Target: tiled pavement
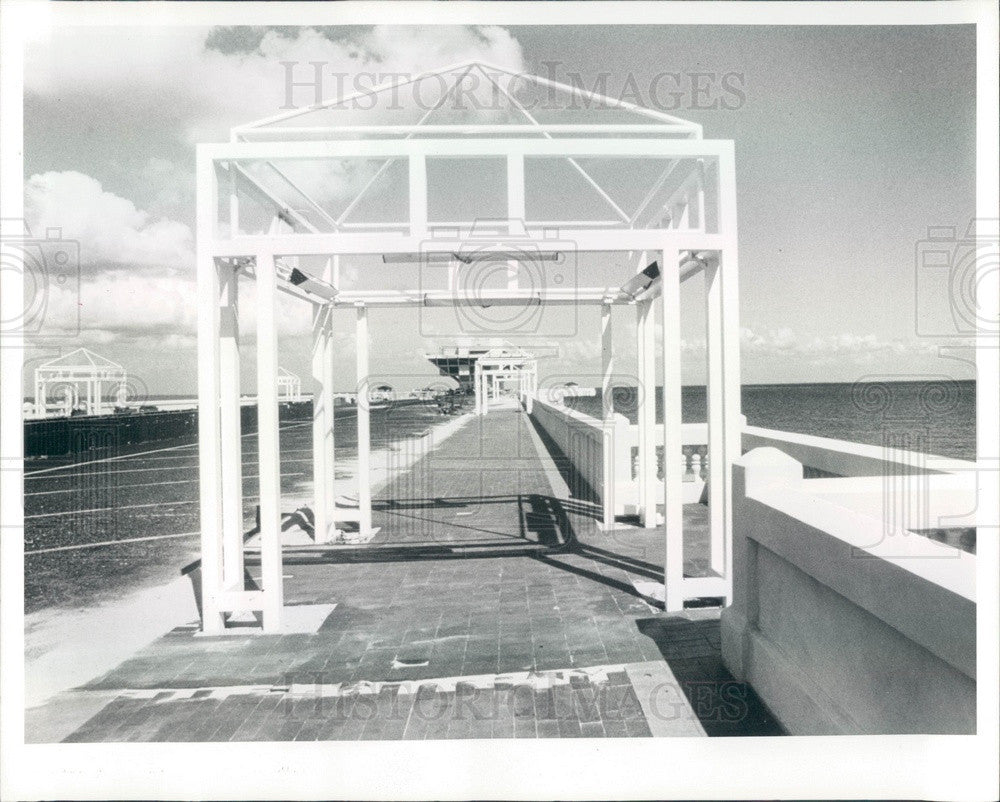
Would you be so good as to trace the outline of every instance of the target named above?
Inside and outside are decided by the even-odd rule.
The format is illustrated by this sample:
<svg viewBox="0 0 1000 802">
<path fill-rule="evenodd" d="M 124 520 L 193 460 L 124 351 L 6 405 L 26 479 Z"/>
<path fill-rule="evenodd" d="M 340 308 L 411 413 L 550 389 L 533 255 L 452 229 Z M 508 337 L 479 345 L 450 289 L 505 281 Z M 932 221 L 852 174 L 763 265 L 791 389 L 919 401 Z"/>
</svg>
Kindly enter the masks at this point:
<svg viewBox="0 0 1000 802">
<path fill-rule="evenodd" d="M 289 604 L 337 604 L 315 634 L 195 637 L 193 626 L 174 630 L 77 693 L 108 693 L 113 701 L 70 736 L 69 740 L 214 740 L 376 738 L 639 736 L 670 732 L 670 715 L 650 703 L 651 685 L 644 685 L 642 700 L 628 677 L 638 664 L 662 667 L 659 684 L 684 692 L 708 734 L 772 734 L 778 729 L 745 687 L 729 678 L 719 658 L 718 612 L 707 610 L 667 616 L 637 592 L 631 582 L 662 578 L 662 532 L 631 529 L 600 533 L 592 504 L 555 499 L 524 414 L 498 411 L 472 421 L 381 492 L 374 523 L 382 529 L 370 546 L 304 551 L 286 555 L 286 597 Z M 705 509 L 688 505 L 685 537 L 693 574 L 704 551 Z"/>
<path fill-rule="evenodd" d="M 495 678 L 487 685 L 462 681 L 447 683 L 390 683 L 330 690 L 320 687 L 244 690 L 222 694 L 210 690 L 122 695 L 65 740 L 69 742 L 107 741 L 406 740 L 465 738 L 604 737 L 648 737 L 653 733 L 626 670 L 619 668 L 595 674 L 564 672 L 544 678 Z"/>
</svg>

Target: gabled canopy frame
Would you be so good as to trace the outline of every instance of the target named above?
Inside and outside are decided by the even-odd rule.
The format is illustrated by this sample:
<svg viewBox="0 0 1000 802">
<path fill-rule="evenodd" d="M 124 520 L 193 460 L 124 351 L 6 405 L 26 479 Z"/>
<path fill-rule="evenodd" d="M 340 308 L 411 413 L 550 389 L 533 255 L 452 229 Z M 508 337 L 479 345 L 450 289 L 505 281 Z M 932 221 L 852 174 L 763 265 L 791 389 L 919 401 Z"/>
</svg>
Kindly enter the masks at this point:
<svg viewBox="0 0 1000 802">
<path fill-rule="evenodd" d="M 300 402 L 302 399 L 301 387 L 302 383 L 300 377 L 296 374 L 284 368 L 279 366 L 277 379 L 278 385 L 279 399 L 284 402 Z"/>
<path fill-rule="evenodd" d="M 505 385 L 516 382 L 518 395 L 528 414 L 532 412 L 534 394 L 537 392 L 537 371 L 538 359 L 534 354 L 515 346 L 491 348 L 475 360 L 474 375 L 475 411 L 477 415 L 487 414 L 492 400 L 496 402 Z"/>
<path fill-rule="evenodd" d="M 82 401 L 84 412 L 89 415 L 100 415 L 106 411 L 104 398 L 108 389 L 121 398 L 127 384 L 127 372 L 120 364 L 82 347 L 46 362 L 35 369 L 34 403 L 36 415 L 45 416 L 54 410 L 66 414 L 79 407 Z M 54 390 L 63 390 L 65 398 L 52 405 L 49 397 Z"/>
<path fill-rule="evenodd" d="M 535 76 L 520 76 L 489 65 L 467 63 L 382 85 L 355 97 L 375 97 L 432 76 L 453 79 L 416 123 L 397 125 L 340 114 L 351 96 L 233 128 L 231 142 L 197 146 L 198 199 L 199 363 L 203 629 L 220 633 L 231 614 L 259 613 L 264 631 L 280 630 L 283 609 L 278 432 L 276 293 L 283 292 L 310 304 L 313 323 L 313 421 L 314 517 L 317 542 L 334 538 L 333 319 L 337 309 L 354 309 L 358 390 L 358 494 L 361 534 L 371 532 L 368 393 L 369 309 L 379 307 L 595 306 L 601 308 L 603 380 L 611 388 L 611 306 L 626 305 L 637 309 L 640 394 L 640 515 L 651 526 L 661 506 L 666 543 L 665 592 L 667 610 L 680 609 L 690 597 L 731 596 L 731 467 L 740 445 L 738 279 L 734 143 L 703 139 L 700 125 Z M 664 454 L 681 454 L 679 283 L 697 274 L 705 277 L 712 577 L 686 578 L 683 573 L 681 460 L 664 459 L 663 496 L 657 499 L 653 391 L 656 387 L 656 333 L 660 328 Z M 243 585 L 243 506 L 238 425 L 232 423 L 239 400 L 238 282 L 242 276 L 256 282 L 258 411 L 262 588 L 247 591 Z M 506 212 L 499 220 L 438 220 L 429 202 L 435 179 L 430 163 L 486 159 L 503 166 Z M 560 261 L 570 252 L 628 254 L 636 272 L 622 287 L 553 285 L 526 280 L 540 265 Z M 385 264 L 447 265 L 447 284 L 392 290 L 357 289 L 341 281 L 341 261 L 375 257 Z M 542 163 L 561 163 L 576 184 L 561 197 L 576 197 L 582 185 L 596 214 L 579 219 L 533 216 L 536 169 Z M 639 117 L 641 122 L 557 122 L 558 110 L 546 109 L 546 118 L 522 101 L 521 88 L 530 84 Z M 523 117 L 473 123 L 446 105 L 473 75 Z M 331 164 L 359 180 L 360 190 L 337 210 L 316 196 L 314 186 L 326 186 Z M 381 200 L 402 199 L 402 218 L 359 221 L 351 217 L 376 190 Z M 469 287 L 468 278 L 483 261 L 507 263 L 506 286 Z M 640 165 L 631 175 L 648 176 L 638 192 L 612 185 L 616 171 L 603 166 Z M 379 164 L 368 173 L 350 172 L 344 164 Z M 613 399 L 605 392 L 605 418 L 611 419 Z"/>
</svg>

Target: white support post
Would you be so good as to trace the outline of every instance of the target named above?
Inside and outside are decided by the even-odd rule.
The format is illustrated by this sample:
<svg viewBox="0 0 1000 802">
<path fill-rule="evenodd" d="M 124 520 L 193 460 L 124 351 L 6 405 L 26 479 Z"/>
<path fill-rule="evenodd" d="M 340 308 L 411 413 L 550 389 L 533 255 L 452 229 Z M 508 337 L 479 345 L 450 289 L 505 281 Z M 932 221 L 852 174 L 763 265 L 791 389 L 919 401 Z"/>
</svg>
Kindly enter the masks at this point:
<svg viewBox="0 0 1000 802">
<path fill-rule="evenodd" d="M 211 241 L 214 235 L 217 198 L 213 162 L 199 151 L 197 158 L 197 262 L 196 266 L 198 309 L 198 399 L 199 498 L 200 510 L 202 631 L 206 634 L 220 634 L 225 626 L 218 600 L 223 585 L 222 566 L 222 506 L 221 502 L 222 468 L 220 429 L 220 313 L 218 301 L 220 292 L 217 268 L 211 253 Z"/>
<path fill-rule="evenodd" d="M 646 511 L 648 504 L 646 496 L 647 485 L 646 444 L 650 434 L 646 429 L 645 410 L 648 402 L 649 384 L 645 369 L 645 333 L 644 320 L 648 306 L 641 301 L 636 304 L 636 326 L 637 402 L 637 468 L 636 472 L 637 510 L 641 525 L 646 526 Z"/>
<path fill-rule="evenodd" d="M 34 384 L 34 410 L 36 415 L 44 416 L 47 412 L 45 398 L 42 391 L 42 383 L 40 382 L 37 371 Z"/>
<path fill-rule="evenodd" d="M 724 429 L 722 464 L 716 468 L 709 461 L 709 472 L 722 472 L 724 479 L 723 494 L 725 554 L 724 561 L 724 574 L 728 591 L 727 601 L 732 599 L 733 547 L 732 464 L 740 457 L 743 424 L 741 406 L 740 341 L 739 311 L 737 205 L 734 154 L 731 144 L 719 158 L 720 210 L 720 229 L 723 233 L 724 244 L 716 279 L 720 284 L 723 391 L 721 395 L 724 403 L 723 421 Z"/>
<path fill-rule="evenodd" d="M 413 237 L 427 237 L 428 223 L 427 188 L 426 160 L 425 156 L 421 154 L 409 154 L 408 159 L 409 193 L 409 210 L 410 232 Z"/>
<path fill-rule="evenodd" d="M 644 460 L 645 467 L 643 496 L 645 500 L 642 523 L 645 528 L 656 527 L 658 501 L 656 494 L 657 483 L 656 430 L 656 400 L 657 394 L 656 371 L 656 311 L 653 300 L 643 302 L 645 309 L 642 317 L 644 350 L 642 357 L 644 361 L 643 373 L 645 382 L 642 395 L 646 402 L 640 413 L 644 416 L 645 437 L 640 439 L 640 449 L 645 453 Z"/>
<path fill-rule="evenodd" d="M 226 591 L 244 591 L 243 537 L 244 533 L 242 459 L 240 351 L 238 314 L 239 272 L 231 265 L 220 265 L 220 374 L 222 499 L 223 533 L 223 584 Z"/>
<path fill-rule="evenodd" d="M 699 159 L 697 170 L 697 181 L 694 200 L 694 210 L 695 218 L 692 222 L 693 227 L 702 233 L 706 230 L 705 215 L 705 206 L 706 198 L 705 194 L 706 174 L 704 159 Z"/>
<path fill-rule="evenodd" d="M 613 416 L 614 410 L 612 380 L 614 367 L 613 356 L 612 315 L 612 306 L 604 303 L 601 307 L 601 337 L 602 393 L 602 417 L 606 420 Z"/>
<path fill-rule="evenodd" d="M 514 229 L 515 225 L 518 229 L 524 224 L 525 216 L 525 193 L 524 160 L 523 154 L 512 154 L 507 157 L 507 195 L 508 233 L 513 236 L 519 235 L 520 231 Z M 508 289 L 517 289 L 519 285 L 519 264 L 517 260 L 508 260 Z"/>
<path fill-rule="evenodd" d="M 313 537 L 318 544 L 327 541 L 328 507 L 334 500 L 326 495 L 326 477 L 327 463 L 325 457 L 325 451 L 327 447 L 325 411 L 328 402 L 325 385 L 325 364 L 327 351 L 326 336 L 327 329 L 326 322 L 332 311 L 328 306 L 314 305 L 312 309 L 312 344 L 311 367 L 312 391 L 312 455 L 313 477 Z"/>
<path fill-rule="evenodd" d="M 323 453 L 326 461 L 325 474 L 326 484 L 324 490 L 329 500 L 328 508 L 328 531 L 332 534 L 336 533 L 335 506 L 336 491 L 335 420 L 335 399 L 334 388 L 335 374 L 333 361 L 335 356 L 334 321 L 333 308 L 327 318 L 326 331 L 326 355 L 323 380 L 326 435 L 326 443 Z M 339 272 L 338 257 L 334 257 L 332 267 L 333 274 Z"/>
<path fill-rule="evenodd" d="M 236 237 L 239 233 L 239 199 L 236 181 L 237 164 L 233 161 L 229 161 L 227 170 L 228 178 L 229 210 L 229 237 Z"/>
<path fill-rule="evenodd" d="M 681 460 L 682 449 L 680 344 L 681 338 L 678 263 L 678 252 L 664 251 L 662 259 L 662 308 L 663 424 L 664 534 L 666 545 L 664 575 L 666 612 L 683 610 L 684 593 L 683 588 L 683 503 L 682 496 L 683 468 Z"/>
<path fill-rule="evenodd" d="M 707 384 L 708 482 L 710 564 L 712 570 L 720 575 L 725 575 L 726 535 L 726 504 L 725 433 L 725 378 L 724 374 L 722 284 L 719 261 L 717 256 L 709 260 L 704 273 L 705 283 Z"/>
<path fill-rule="evenodd" d="M 481 366 L 477 360 L 473 367 L 474 410 L 477 416 L 481 414 Z"/>
<path fill-rule="evenodd" d="M 612 383 L 614 366 L 613 351 L 612 306 L 604 303 L 601 308 L 601 338 L 602 384 L 603 467 L 602 476 L 602 519 L 605 529 L 613 528 L 615 523 L 615 472 L 614 412 L 613 388 Z"/>
<path fill-rule="evenodd" d="M 102 397 L 103 389 L 101 379 L 95 379 L 95 414 L 99 415 L 103 414 L 103 408 Z"/>
<path fill-rule="evenodd" d="M 281 538 L 281 506 L 278 377 L 277 332 L 277 277 L 275 260 L 272 254 L 258 254 L 256 262 L 257 309 L 257 394 L 261 571 L 263 589 L 263 631 L 268 632 L 280 632 L 283 604 L 283 580 Z"/>
<path fill-rule="evenodd" d="M 358 479 L 359 530 L 362 535 L 369 535 L 372 530 L 370 444 L 370 426 L 369 345 L 369 334 L 367 308 L 360 304 L 357 308 L 356 339 L 356 365 L 358 394 L 357 417 Z"/>
<path fill-rule="evenodd" d="M 318 543 L 329 542 L 335 533 L 335 427 L 333 350 L 333 308 L 329 306 L 314 306 L 312 367 L 313 389 L 313 413 L 314 531 L 314 538 Z M 324 280 L 332 280 L 332 275 L 336 270 L 337 256 L 326 265 Z"/>
</svg>

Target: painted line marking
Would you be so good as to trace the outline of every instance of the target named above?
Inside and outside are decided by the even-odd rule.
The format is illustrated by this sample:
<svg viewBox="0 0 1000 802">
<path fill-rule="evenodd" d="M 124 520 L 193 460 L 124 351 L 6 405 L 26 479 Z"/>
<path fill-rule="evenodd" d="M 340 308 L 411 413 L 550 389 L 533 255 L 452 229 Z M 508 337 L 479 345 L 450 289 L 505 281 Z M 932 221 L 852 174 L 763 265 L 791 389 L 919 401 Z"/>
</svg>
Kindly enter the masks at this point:
<svg viewBox="0 0 1000 802">
<path fill-rule="evenodd" d="M 199 479 L 194 477 L 193 479 L 177 480 L 121 485 L 113 485 L 102 487 L 70 488 L 46 491 L 31 491 L 24 494 L 25 498 L 33 496 L 38 496 L 79 492 L 96 492 L 126 490 L 125 489 L 169 485 L 197 483 Z M 304 476 L 306 472 L 296 472 L 294 473 L 281 473 L 282 478 Z M 243 480 L 259 479 L 259 475 L 255 474 L 242 476 Z M 127 472 L 113 472 L 117 473 L 129 473 Z"/>
<path fill-rule="evenodd" d="M 198 442 L 187 444 L 161 448 L 125 455 L 97 459 L 86 462 L 76 463 L 36 470 L 29 473 L 25 473 L 25 477 L 33 476 L 81 466 L 87 464 L 93 464 L 105 462 L 116 461 L 152 454 L 163 453 L 188 448 L 197 448 Z M 279 432 L 313 425 L 311 421 L 306 421 L 279 428 Z M 252 436 L 256 436 L 256 431 L 241 435 L 241 439 Z"/>
<path fill-rule="evenodd" d="M 199 536 L 201 532 L 187 532 L 175 534 L 150 536 L 116 540 L 47 548 L 25 551 L 24 554 L 29 555 L 74 550 L 128 543 L 177 538 Z"/>
<path fill-rule="evenodd" d="M 81 472 L 70 474 L 61 474 L 57 476 L 33 477 L 24 478 L 43 479 L 48 480 L 81 477 L 97 477 L 146 472 L 179 471 L 195 469 L 199 466 L 195 465 L 166 466 L 145 468 L 131 468 L 123 470 Z M 282 463 L 291 463 L 312 462 L 311 457 L 305 458 L 282 459 Z M 255 460 L 248 463 L 253 465 Z"/>
<path fill-rule="evenodd" d="M 172 460 L 188 460 L 194 462 L 191 464 L 197 465 L 197 454 L 173 454 L 162 456 L 143 456 L 144 462 L 158 462 Z M 311 452 L 311 447 L 309 448 L 298 448 L 282 449 L 282 454 L 290 453 Z M 245 459 L 259 456 L 259 451 L 243 451 L 241 456 Z M 70 468 L 80 464 L 75 462 L 66 462 L 65 464 L 53 467 Z M 121 455 L 115 459 L 129 460 L 133 457 L 139 458 L 141 455 Z M 32 461 L 37 461 L 37 458 L 24 460 L 27 462 Z"/>
</svg>

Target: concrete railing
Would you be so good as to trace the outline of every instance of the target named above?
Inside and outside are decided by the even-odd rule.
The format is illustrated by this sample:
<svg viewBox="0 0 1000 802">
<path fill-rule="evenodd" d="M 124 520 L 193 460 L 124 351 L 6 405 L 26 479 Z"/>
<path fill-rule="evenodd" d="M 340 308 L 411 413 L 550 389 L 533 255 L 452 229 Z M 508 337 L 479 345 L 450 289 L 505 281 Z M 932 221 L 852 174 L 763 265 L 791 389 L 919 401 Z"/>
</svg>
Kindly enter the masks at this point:
<svg viewBox="0 0 1000 802">
<path fill-rule="evenodd" d="M 973 733 L 976 727 L 975 556 L 895 526 L 873 507 L 858 504 L 859 496 L 884 493 L 883 478 L 803 479 L 803 463 L 772 447 L 758 447 L 743 456 L 734 467 L 734 599 L 722 615 L 723 661 L 736 678 L 748 682 L 790 734 Z M 837 447 L 832 454 L 820 455 L 814 442 L 796 443 L 800 438 L 781 433 L 784 444 L 831 471 L 884 471 L 866 449 Z M 970 493 L 953 488 L 970 477 L 932 476 L 931 491 L 953 502 L 950 512 L 959 518 Z M 946 503 L 938 505 L 938 514 L 949 514 Z"/>
<path fill-rule="evenodd" d="M 621 514 L 625 501 L 622 491 L 632 482 L 631 471 L 629 422 L 623 415 L 615 415 L 612 420 L 605 422 L 568 407 L 535 397 L 533 401 L 530 417 L 555 445 L 572 468 L 575 482 L 571 483 L 571 491 L 575 496 L 602 503 L 605 472 L 610 472 L 614 480 L 616 514 Z M 604 449 L 607 442 L 610 453 L 606 462 Z"/>
<path fill-rule="evenodd" d="M 742 436 L 742 450 L 747 452 L 760 447 L 772 447 L 790 456 L 807 468 L 837 476 L 884 476 L 917 472 L 928 473 L 949 473 L 974 469 L 974 465 L 966 461 L 899 449 L 857 443 L 834 439 L 744 425 Z"/>
<path fill-rule="evenodd" d="M 696 503 L 702 498 L 709 468 L 708 459 L 708 430 L 707 423 L 686 423 L 681 425 L 682 451 L 678 458 L 683 464 L 683 503 Z M 662 451 L 663 429 L 662 424 L 656 424 L 653 431 L 657 467 L 654 485 L 654 491 L 661 506 L 663 494 L 662 473 Z M 631 482 L 637 482 L 639 437 L 639 428 L 637 424 L 630 425 L 629 442 L 631 464 L 629 474 Z"/>
<path fill-rule="evenodd" d="M 639 442 L 638 425 L 629 423 L 623 415 L 616 414 L 611 422 L 607 423 L 569 407 L 536 398 L 530 416 L 555 444 L 580 481 L 573 494 L 601 503 L 605 471 L 609 471 L 614 478 L 614 501 L 616 515 L 631 513 L 636 506 L 638 495 L 637 459 Z M 708 468 L 706 423 L 682 424 L 682 453 L 676 457 L 684 463 L 684 503 L 693 503 L 702 499 Z M 663 494 L 662 470 L 657 468 L 657 476 L 654 480 L 654 491 L 661 507 Z M 654 443 L 662 443 L 663 433 L 662 424 L 654 426 Z M 662 445 L 655 452 L 662 457 Z M 605 443 L 610 453 L 605 455 Z"/>
</svg>

